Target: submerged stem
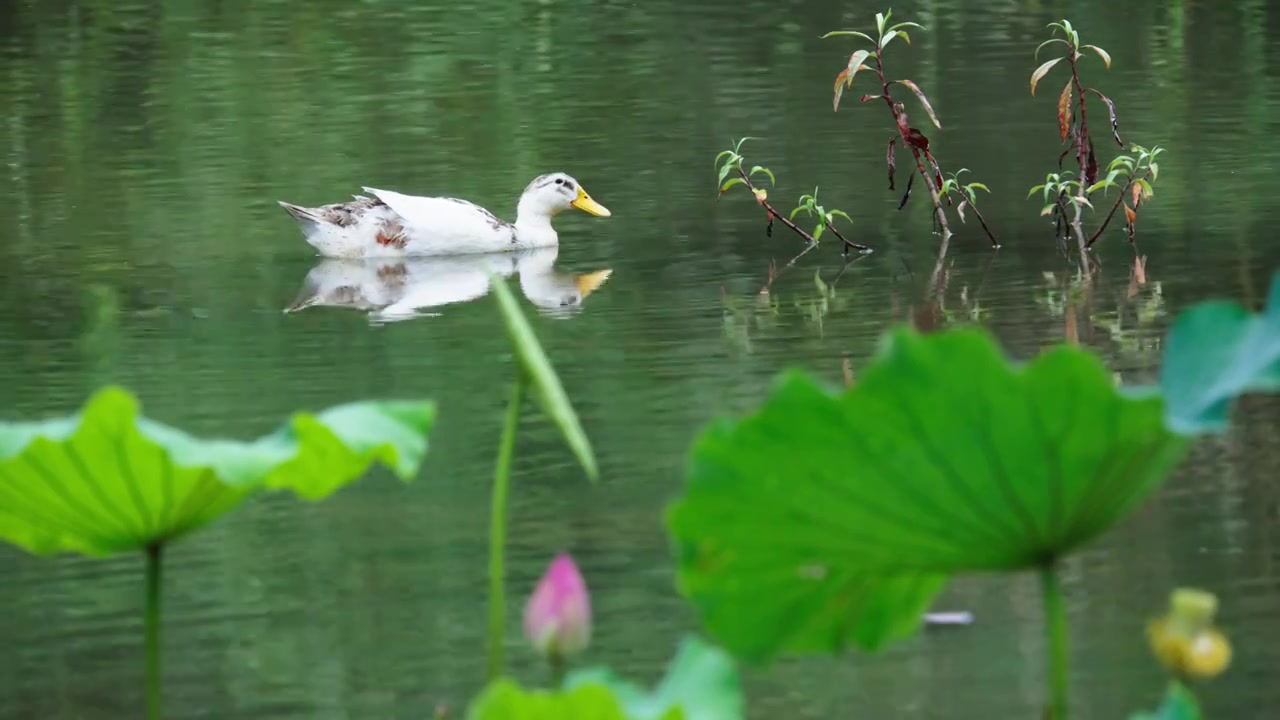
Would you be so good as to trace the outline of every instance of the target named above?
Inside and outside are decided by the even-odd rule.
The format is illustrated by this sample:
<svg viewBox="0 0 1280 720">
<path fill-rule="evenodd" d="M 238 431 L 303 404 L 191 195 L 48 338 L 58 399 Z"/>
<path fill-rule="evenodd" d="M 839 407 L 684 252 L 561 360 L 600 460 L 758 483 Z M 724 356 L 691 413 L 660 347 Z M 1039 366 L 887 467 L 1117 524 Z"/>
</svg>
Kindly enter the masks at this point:
<svg viewBox="0 0 1280 720">
<path fill-rule="evenodd" d="M 492 490 L 489 549 L 488 680 L 499 678 L 503 671 L 503 649 L 505 618 L 504 559 L 509 479 L 522 396 L 527 379 L 523 370 L 519 369 L 509 402 L 500 443 Z"/>
<path fill-rule="evenodd" d="M 553 650 L 550 654 L 548 658 L 552 681 L 551 687 L 558 690 L 563 684 L 566 671 L 566 664 L 564 656 L 559 651 Z"/>
<path fill-rule="evenodd" d="M 969 209 L 978 219 L 984 231 L 989 237 L 993 249 L 998 250 L 1001 246 L 995 237 L 993 233 L 987 224 L 985 218 L 974 204 L 970 201 Z"/>
<path fill-rule="evenodd" d="M 159 542 L 146 546 L 144 637 L 146 665 L 146 703 L 148 720 L 159 720 L 162 714 L 160 635 L 162 561 L 163 545 Z"/>
<path fill-rule="evenodd" d="M 1068 720 L 1068 652 L 1067 623 L 1065 605 L 1057 575 L 1056 562 L 1048 562 L 1041 568 L 1042 596 L 1047 634 L 1046 639 L 1047 668 L 1050 694 L 1050 703 L 1048 717 L 1052 720 Z"/>
<path fill-rule="evenodd" d="M 862 253 L 868 253 L 872 252 L 872 248 L 848 240 L 835 226 L 829 219 L 824 218 L 824 225 L 838 238 L 844 243 L 844 251 L 846 255 L 851 248 L 856 249 Z"/>
<path fill-rule="evenodd" d="M 1077 240 L 1081 266 L 1083 271 L 1088 272 L 1088 262 L 1087 243 L 1083 229 L 1083 212 L 1081 203 L 1077 202 L 1074 206 L 1074 214 L 1071 220 L 1071 228 Z M 1083 197 L 1083 190 L 1080 190 L 1078 197 Z M 1081 186 L 1083 189 L 1083 182 Z"/>
</svg>

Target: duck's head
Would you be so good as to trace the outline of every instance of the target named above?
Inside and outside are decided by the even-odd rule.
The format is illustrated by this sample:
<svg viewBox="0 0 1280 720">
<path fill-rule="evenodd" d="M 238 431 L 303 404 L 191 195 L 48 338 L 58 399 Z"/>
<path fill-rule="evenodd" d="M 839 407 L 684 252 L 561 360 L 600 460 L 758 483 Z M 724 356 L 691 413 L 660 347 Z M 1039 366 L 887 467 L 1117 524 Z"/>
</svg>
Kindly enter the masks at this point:
<svg viewBox="0 0 1280 720">
<path fill-rule="evenodd" d="M 550 217 L 570 208 L 576 208 L 599 217 L 609 217 L 612 213 L 602 205 L 596 202 L 574 178 L 565 173 L 557 172 L 539 176 L 528 185 L 520 198 L 518 214 L 523 215 L 527 213 Z"/>
</svg>

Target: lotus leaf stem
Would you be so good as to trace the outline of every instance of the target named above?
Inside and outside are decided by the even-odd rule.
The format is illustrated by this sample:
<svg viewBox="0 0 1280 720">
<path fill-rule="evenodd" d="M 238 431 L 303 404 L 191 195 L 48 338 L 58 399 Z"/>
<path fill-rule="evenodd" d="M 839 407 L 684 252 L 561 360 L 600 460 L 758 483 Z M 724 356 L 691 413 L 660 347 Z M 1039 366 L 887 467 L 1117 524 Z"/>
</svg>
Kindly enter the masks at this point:
<svg viewBox="0 0 1280 720">
<path fill-rule="evenodd" d="M 563 685 L 567 667 L 566 659 L 563 654 L 557 651 L 553 651 L 548 657 L 551 676 L 551 687 L 560 689 Z"/>
<path fill-rule="evenodd" d="M 495 680 L 503 674 L 503 649 L 505 620 L 504 559 L 509 480 L 523 393 L 528 379 L 524 371 L 520 369 L 513 387 L 506 414 L 495 471 L 491 500 L 489 552 L 488 676 L 489 680 Z"/>
<path fill-rule="evenodd" d="M 1068 720 L 1068 641 L 1066 612 L 1055 562 L 1048 562 L 1041 568 L 1042 596 L 1047 634 L 1046 652 L 1050 697 L 1050 713 L 1046 716 L 1054 720 Z"/>
<path fill-rule="evenodd" d="M 145 552 L 146 557 L 145 584 L 146 588 L 144 624 L 146 675 L 146 700 L 148 720 L 160 720 L 162 715 L 160 631 L 162 564 L 163 543 L 154 543 L 147 546 Z"/>
</svg>

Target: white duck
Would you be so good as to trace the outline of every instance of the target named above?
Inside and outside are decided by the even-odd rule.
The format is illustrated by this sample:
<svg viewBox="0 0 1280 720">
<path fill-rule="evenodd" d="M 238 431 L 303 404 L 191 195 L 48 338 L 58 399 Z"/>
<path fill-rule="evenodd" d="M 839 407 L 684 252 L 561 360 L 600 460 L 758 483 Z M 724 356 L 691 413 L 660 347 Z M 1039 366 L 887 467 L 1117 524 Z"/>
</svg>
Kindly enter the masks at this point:
<svg viewBox="0 0 1280 720">
<path fill-rule="evenodd" d="M 592 199 L 575 179 L 565 173 L 558 172 L 538 176 L 524 190 L 519 200 L 515 223 L 507 223 L 478 205 L 459 198 L 414 196 L 368 187 L 362 188 L 373 197 L 356 195 L 354 200 L 311 208 L 278 201 L 300 224 L 308 242 L 323 256 L 340 258 L 429 256 L 497 252 L 558 245 L 558 236 L 550 221 L 556 214 L 573 207 L 600 217 L 610 217 L 610 211 Z"/>
<path fill-rule="evenodd" d="M 489 273 L 505 277 L 518 273 L 520 287 L 524 295 L 542 310 L 557 315 L 568 315 L 580 310 L 585 297 L 600 287 L 612 275 L 609 268 L 579 275 L 560 271 L 553 267 L 559 250 L 555 247 L 512 252 L 449 257 L 386 259 L 324 259 L 309 271 L 296 298 L 284 311 L 289 313 L 315 306 L 349 307 L 367 312 L 372 323 L 392 322 L 432 314 L 431 310 L 447 305 L 475 300 L 489 293 Z"/>
</svg>

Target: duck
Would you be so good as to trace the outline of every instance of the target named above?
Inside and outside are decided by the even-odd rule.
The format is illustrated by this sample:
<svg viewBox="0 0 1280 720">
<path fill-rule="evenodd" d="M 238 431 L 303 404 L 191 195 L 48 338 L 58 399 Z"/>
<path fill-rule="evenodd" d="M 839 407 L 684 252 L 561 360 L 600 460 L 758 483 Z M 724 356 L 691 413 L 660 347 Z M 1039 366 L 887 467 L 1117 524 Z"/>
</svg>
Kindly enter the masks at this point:
<svg viewBox="0 0 1280 720">
<path fill-rule="evenodd" d="M 462 198 L 417 196 L 363 186 L 364 195 L 353 195 L 353 200 L 310 208 L 283 201 L 276 202 L 298 222 L 307 242 L 322 256 L 334 258 L 407 257 L 488 253 L 557 246 L 560 238 L 551 223 L 553 216 L 573 207 L 598 217 L 611 217 L 611 211 L 593 199 L 576 179 L 561 171 L 540 175 L 527 184 L 518 201 L 515 222 L 505 222 L 486 209 Z"/>
<path fill-rule="evenodd" d="M 490 275 L 506 278 L 517 273 L 521 292 L 543 313 L 556 318 L 568 318 L 580 311 L 586 297 L 598 289 L 613 273 L 607 268 L 579 274 L 560 271 L 555 266 L 559 248 L 549 247 L 499 253 L 405 258 L 324 258 L 308 272 L 296 297 L 283 311 L 287 314 L 322 306 L 352 308 L 366 313 L 370 324 L 379 325 L 414 318 L 440 316 L 444 307 L 476 300 L 490 293 Z"/>
</svg>

